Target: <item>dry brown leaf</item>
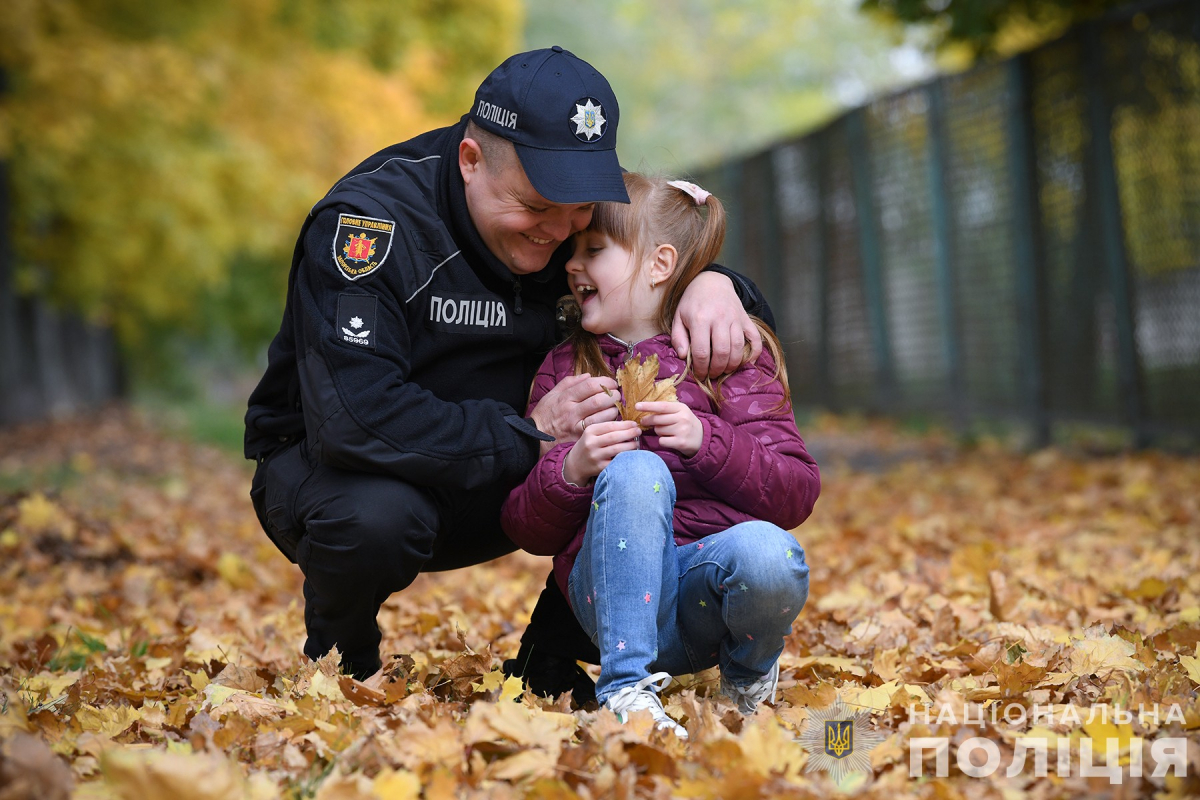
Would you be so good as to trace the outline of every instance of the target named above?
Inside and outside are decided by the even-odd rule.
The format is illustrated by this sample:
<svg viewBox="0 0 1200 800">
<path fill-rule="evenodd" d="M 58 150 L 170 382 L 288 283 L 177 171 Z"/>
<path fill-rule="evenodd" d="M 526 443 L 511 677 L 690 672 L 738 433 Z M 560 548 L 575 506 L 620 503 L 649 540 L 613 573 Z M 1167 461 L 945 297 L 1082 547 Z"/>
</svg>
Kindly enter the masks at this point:
<svg viewBox="0 0 1200 800">
<path fill-rule="evenodd" d="M 649 412 L 640 412 L 635 407 L 638 402 L 675 402 L 677 398 L 675 387 L 682 380 L 682 375 L 656 381 L 660 365 L 656 354 L 644 359 L 640 356 L 632 356 L 622 366 L 617 369 L 616 378 L 623 401 L 618 400 L 616 404 L 622 419 L 638 422 L 643 428 L 642 420 Z"/>
<path fill-rule="evenodd" d="M 906 747 L 909 736 L 984 736 L 1012 751 L 1007 729 L 944 724 L 903 726 L 910 687 L 937 699 L 929 713 L 967 719 L 966 703 L 1039 704 L 1057 717 L 1045 730 L 1076 734 L 1082 723 L 1060 718 L 1068 710 L 1086 720 L 1091 706 L 1127 699 L 1127 707 L 1182 704 L 1189 752 L 1200 747 L 1200 703 L 1190 696 L 1200 679 L 1200 546 L 1199 459 L 1151 453 L 1082 457 L 1052 450 L 1027 457 L 986 441 L 968 450 L 899 432 L 874 421 L 818 417 L 805 436 L 829 476 L 814 516 L 794 533 L 813 563 L 812 594 L 784 645 L 780 696 L 749 722 L 716 693 L 716 669 L 663 696 L 668 713 L 687 724 L 691 739 L 681 744 L 639 716 L 632 724 L 522 695 L 519 679 L 500 680 L 496 662 L 515 653 L 548 566 L 521 553 L 462 571 L 426 575 L 387 602 L 379 614 L 385 670 L 362 684 L 340 674 L 337 654 L 310 663 L 298 652 L 305 636 L 300 572 L 268 543 L 244 498 L 251 473 L 231 457 L 157 435 L 131 414 L 120 413 L 0 431 L 0 565 L 0 687 L 0 742 L 31 731 L 68 760 L 79 797 L 274 797 L 489 798 L 823 796 L 829 783 L 790 762 L 811 710 L 841 699 L 867 699 L 889 741 L 875 750 L 874 797 L 911 793 Z M 953 774 L 925 785 L 937 797 L 1086 795 L 1080 779 L 1023 775 L 1015 785 L 1000 770 L 990 779 Z M 125 781 L 111 751 L 139 753 L 135 778 Z M 147 759 L 176 756 L 181 786 Z M 38 483 L 31 476 L 55 475 L 87 462 L 65 485 Z M 12 760 L 0 759 L 0 786 L 10 786 Z M 1146 728 L 1146 740 L 1173 734 L 1164 723 Z M 1103 739 L 1114 731 L 1084 725 L 1084 732 Z M 657 382 L 643 360 L 641 382 Z M 769 717 L 784 733 L 761 727 Z"/>
</svg>

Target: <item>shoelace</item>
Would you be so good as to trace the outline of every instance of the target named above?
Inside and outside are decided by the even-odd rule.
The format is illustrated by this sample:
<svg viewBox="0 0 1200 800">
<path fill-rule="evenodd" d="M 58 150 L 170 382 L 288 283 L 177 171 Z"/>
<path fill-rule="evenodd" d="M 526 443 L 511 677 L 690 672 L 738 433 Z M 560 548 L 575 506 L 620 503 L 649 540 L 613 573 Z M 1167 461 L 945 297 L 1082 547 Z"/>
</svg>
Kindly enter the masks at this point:
<svg viewBox="0 0 1200 800">
<path fill-rule="evenodd" d="M 619 690 L 604 703 L 605 707 L 614 712 L 623 723 L 629 714 L 636 711 L 645 710 L 649 711 L 658 729 L 669 729 L 682 739 L 689 738 L 686 730 L 667 715 L 656 693 L 667 686 L 672 678 L 669 673 L 659 672 L 651 675 L 632 685 Z"/>
<path fill-rule="evenodd" d="M 774 704 L 779 678 L 779 665 L 777 660 L 768 673 L 745 687 L 736 686 L 722 678 L 722 690 L 725 695 L 736 702 L 742 714 L 753 714 L 758 704 L 769 699 Z"/>
</svg>

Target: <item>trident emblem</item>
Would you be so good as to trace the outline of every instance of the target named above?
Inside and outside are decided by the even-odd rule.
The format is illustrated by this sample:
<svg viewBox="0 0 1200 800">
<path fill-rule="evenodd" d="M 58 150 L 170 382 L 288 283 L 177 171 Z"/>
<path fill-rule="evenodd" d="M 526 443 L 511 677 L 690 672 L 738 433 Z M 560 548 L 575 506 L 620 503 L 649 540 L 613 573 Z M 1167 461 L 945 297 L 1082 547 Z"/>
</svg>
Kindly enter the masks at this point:
<svg viewBox="0 0 1200 800">
<path fill-rule="evenodd" d="M 833 720 L 825 722 L 825 740 L 824 753 L 840 760 L 853 752 L 853 742 L 854 720 Z"/>
</svg>

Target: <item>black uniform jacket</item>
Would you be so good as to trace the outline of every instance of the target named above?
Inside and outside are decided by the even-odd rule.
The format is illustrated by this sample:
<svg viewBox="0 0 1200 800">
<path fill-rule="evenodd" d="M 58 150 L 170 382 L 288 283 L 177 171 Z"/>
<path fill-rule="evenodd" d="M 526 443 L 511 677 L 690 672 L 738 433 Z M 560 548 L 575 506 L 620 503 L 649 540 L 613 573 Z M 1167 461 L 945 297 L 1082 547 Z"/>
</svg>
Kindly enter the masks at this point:
<svg viewBox="0 0 1200 800">
<path fill-rule="evenodd" d="M 465 120 L 378 152 L 341 179 L 309 213 L 294 251 L 282 327 L 269 347 L 267 371 L 250 398 L 246 421 L 245 455 L 260 460 L 282 445 L 307 437 L 310 458 L 347 470 L 390 474 L 417 485 L 468 489 L 495 482 L 516 484 L 537 460 L 539 440 L 550 440 L 523 417 L 529 389 L 539 363 L 557 340 L 556 302 L 568 292 L 564 267 L 570 244 L 556 252 L 546 270 L 516 277 L 486 248 L 470 220 L 457 161 Z M 754 284 L 734 272 L 715 267 L 731 277 L 747 310 L 769 319 L 770 312 Z"/>
</svg>

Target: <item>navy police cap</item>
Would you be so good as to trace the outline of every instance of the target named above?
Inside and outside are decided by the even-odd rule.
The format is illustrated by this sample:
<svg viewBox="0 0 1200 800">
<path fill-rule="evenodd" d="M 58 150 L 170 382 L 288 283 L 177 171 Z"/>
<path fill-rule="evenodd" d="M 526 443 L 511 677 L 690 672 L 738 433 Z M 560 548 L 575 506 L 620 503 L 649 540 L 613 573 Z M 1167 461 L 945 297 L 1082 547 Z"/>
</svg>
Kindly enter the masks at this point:
<svg viewBox="0 0 1200 800">
<path fill-rule="evenodd" d="M 619 114 L 616 98 L 606 79 L 590 64 L 557 46 L 512 56 L 492 72 L 478 88 L 470 118 L 482 128 L 512 142 L 526 174 L 534 188 L 550 202 L 570 204 L 603 201 L 629 202 L 616 152 L 616 138 Z"/>
</svg>

